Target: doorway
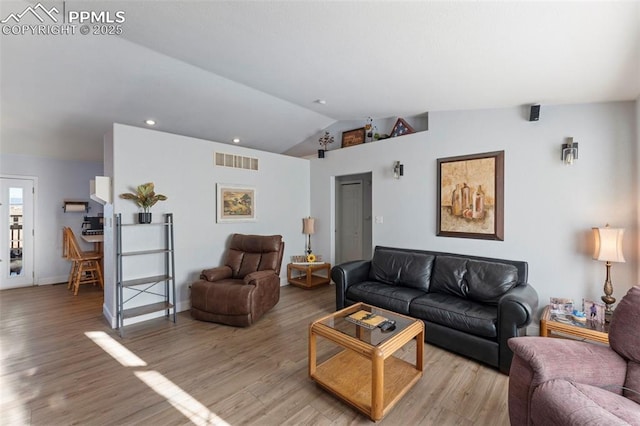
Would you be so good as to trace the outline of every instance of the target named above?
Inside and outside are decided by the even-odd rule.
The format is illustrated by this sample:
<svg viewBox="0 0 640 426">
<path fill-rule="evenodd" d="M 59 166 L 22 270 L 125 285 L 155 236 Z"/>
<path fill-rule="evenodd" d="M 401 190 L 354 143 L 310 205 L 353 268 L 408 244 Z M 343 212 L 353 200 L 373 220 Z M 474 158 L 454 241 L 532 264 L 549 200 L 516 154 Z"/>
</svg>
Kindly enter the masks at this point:
<svg viewBox="0 0 640 426">
<path fill-rule="evenodd" d="M 0 218 L 2 224 L 0 228 L 0 290 L 34 285 L 34 233 L 33 229 L 34 215 L 35 179 L 2 177 L 0 181 Z"/>
<path fill-rule="evenodd" d="M 338 264 L 353 260 L 370 259 L 372 255 L 372 176 L 370 172 L 361 174 L 336 177 L 335 221 L 336 225 L 335 234 L 335 262 Z"/>
</svg>

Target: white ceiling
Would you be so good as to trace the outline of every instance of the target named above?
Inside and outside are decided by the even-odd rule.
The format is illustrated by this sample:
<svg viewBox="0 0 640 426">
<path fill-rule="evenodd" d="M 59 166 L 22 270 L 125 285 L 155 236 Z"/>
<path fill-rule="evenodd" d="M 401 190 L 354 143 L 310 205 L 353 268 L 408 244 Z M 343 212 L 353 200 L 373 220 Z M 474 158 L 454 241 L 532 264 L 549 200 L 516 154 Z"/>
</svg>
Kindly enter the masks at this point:
<svg viewBox="0 0 640 426">
<path fill-rule="evenodd" d="M 241 145 L 272 152 L 284 152 L 336 121 L 405 116 L 434 111 L 507 107 L 535 103 L 554 104 L 633 100 L 640 96 L 640 1 L 471 2 L 329 1 L 148 1 L 65 2 L 65 10 L 125 11 L 122 36 L 79 35 L 59 36 L 0 35 L 0 140 L 2 152 L 91 160 L 102 159 L 102 137 L 114 121 L 143 127 L 145 118 L 156 118 L 159 130 L 227 143 L 236 136 L 242 139 Z M 28 3 L 1 0 L 0 19 L 24 10 Z M 317 145 L 308 143 L 308 149 L 297 147 L 294 152 L 314 152 Z M 61 1 L 42 1 L 47 6 L 63 6 Z M 325 98 L 326 106 L 315 102 Z"/>
</svg>

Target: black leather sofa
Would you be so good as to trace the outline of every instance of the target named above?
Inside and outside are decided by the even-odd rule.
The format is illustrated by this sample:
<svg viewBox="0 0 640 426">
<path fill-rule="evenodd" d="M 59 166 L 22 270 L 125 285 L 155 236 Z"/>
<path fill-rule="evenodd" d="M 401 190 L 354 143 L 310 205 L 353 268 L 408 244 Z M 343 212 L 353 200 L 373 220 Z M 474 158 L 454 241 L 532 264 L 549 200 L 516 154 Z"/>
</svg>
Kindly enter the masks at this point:
<svg viewBox="0 0 640 426">
<path fill-rule="evenodd" d="M 331 276 L 336 285 L 336 310 L 358 302 L 362 302 L 423 320 L 425 324 L 425 341 L 498 368 L 503 373 L 508 374 L 513 354 L 506 343 L 509 338 L 521 335 L 530 323 L 538 305 L 538 294 L 527 282 L 528 264 L 524 262 L 447 253 L 377 246 L 372 259 L 348 262 L 332 268 Z"/>
</svg>

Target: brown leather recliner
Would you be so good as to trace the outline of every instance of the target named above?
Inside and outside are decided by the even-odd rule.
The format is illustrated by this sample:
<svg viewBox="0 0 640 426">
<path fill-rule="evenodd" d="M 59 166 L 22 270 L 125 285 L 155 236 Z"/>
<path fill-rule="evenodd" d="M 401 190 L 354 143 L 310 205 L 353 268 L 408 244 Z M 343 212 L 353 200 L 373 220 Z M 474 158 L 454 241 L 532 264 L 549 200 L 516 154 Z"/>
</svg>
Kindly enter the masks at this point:
<svg viewBox="0 0 640 426">
<path fill-rule="evenodd" d="M 284 249 L 284 242 L 281 235 L 268 236 L 233 234 L 224 266 L 203 270 L 198 281 L 194 282 L 191 287 L 191 314 L 194 319 L 244 327 L 252 324 L 279 302 L 280 288 L 280 280 L 279 276 Z"/>
</svg>

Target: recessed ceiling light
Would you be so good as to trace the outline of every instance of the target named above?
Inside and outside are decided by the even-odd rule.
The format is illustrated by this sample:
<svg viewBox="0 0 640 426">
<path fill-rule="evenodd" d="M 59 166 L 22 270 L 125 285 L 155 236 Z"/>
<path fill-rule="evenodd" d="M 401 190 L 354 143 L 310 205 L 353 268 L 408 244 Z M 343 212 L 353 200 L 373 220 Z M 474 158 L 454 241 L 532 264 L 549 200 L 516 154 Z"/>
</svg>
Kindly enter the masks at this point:
<svg viewBox="0 0 640 426">
<path fill-rule="evenodd" d="M 147 124 L 149 126 L 154 126 L 156 123 L 156 121 L 152 119 L 147 119 L 146 121 L 145 119 L 145 124 Z"/>
<path fill-rule="evenodd" d="M 233 143 L 240 143 L 240 139 L 239 138 L 235 138 L 231 141 L 233 141 Z"/>
<path fill-rule="evenodd" d="M 322 105 L 326 105 L 327 101 L 323 99 L 317 99 L 315 102 Z"/>
</svg>

